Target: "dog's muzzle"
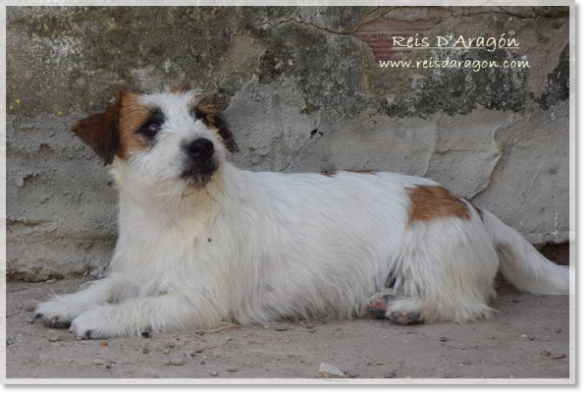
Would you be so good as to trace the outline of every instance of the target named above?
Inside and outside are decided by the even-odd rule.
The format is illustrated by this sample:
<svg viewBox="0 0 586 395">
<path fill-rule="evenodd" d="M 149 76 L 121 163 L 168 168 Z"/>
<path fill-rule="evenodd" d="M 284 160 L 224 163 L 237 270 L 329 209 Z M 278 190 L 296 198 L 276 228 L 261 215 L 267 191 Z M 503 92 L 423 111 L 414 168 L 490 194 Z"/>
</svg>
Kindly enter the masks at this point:
<svg viewBox="0 0 586 395">
<path fill-rule="evenodd" d="M 199 185 L 203 185 L 209 181 L 218 168 L 218 162 L 216 158 L 213 141 L 205 138 L 200 138 L 183 146 L 186 154 L 185 167 L 181 175 L 181 177 L 187 180 L 191 183 Z"/>
</svg>

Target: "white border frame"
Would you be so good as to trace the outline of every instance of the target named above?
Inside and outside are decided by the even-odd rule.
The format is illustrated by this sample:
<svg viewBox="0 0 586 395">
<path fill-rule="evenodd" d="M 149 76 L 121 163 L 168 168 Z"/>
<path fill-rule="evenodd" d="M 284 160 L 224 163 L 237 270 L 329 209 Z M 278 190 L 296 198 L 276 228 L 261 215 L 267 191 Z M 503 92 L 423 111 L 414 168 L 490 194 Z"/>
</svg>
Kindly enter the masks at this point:
<svg viewBox="0 0 586 395">
<path fill-rule="evenodd" d="M 572 279 L 570 300 L 570 378 L 566 379 L 378 379 L 183 379 L 36 379 L 14 379 L 6 378 L 6 208 L 6 22 L 6 7 L 13 6 L 212 6 L 240 6 L 244 5 L 271 6 L 349 6 L 357 4 L 358 0 L 321 1 L 301 0 L 252 0 L 248 1 L 194 0 L 129 0 L 125 1 L 107 0 L 8 0 L 0 7 L 0 53 L 5 61 L 0 62 L 0 170 L 0 220 L 4 223 L 0 230 L 0 379 L 5 384 L 147 384 L 166 385 L 170 384 L 235 385 L 252 385 L 265 384 L 274 385 L 291 384 L 330 385 L 334 384 L 362 385 L 366 384 L 373 385 L 437 384 L 452 385 L 456 384 L 529 385 L 547 385 L 576 384 L 576 332 L 577 328 L 576 311 L 576 278 Z M 576 268 L 576 141 L 576 9 L 574 0 L 466 0 L 462 1 L 436 0 L 421 0 L 367 1 L 361 0 L 359 5 L 380 6 L 565 6 L 570 7 L 570 116 L 570 255 L 570 266 Z"/>
</svg>

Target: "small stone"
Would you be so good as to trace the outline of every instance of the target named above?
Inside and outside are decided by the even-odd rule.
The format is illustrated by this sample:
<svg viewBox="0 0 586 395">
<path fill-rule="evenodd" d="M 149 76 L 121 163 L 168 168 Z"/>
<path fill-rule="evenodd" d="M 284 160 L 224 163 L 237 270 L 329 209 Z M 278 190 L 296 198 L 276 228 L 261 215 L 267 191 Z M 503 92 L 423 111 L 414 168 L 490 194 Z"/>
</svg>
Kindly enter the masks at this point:
<svg viewBox="0 0 586 395">
<path fill-rule="evenodd" d="M 226 342 L 230 342 L 234 340 L 233 339 L 232 337 L 228 337 L 226 340 Z"/>
<path fill-rule="evenodd" d="M 111 361 L 107 363 L 105 367 L 107 369 L 112 369 L 112 368 L 114 364 L 114 363 L 115 362 Z"/>
<path fill-rule="evenodd" d="M 109 345 L 108 341 L 104 340 L 100 342 L 100 346 L 105 347 L 107 347 Z"/>
<path fill-rule="evenodd" d="M 552 357 L 552 359 L 562 359 L 566 358 L 566 354 L 564 353 L 560 353 L 558 354 L 554 354 Z"/>
<path fill-rule="evenodd" d="M 172 349 L 168 348 L 164 350 L 163 353 L 163 354 L 168 355 L 166 354 L 170 354 L 171 350 Z"/>
<path fill-rule="evenodd" d="M 210 373 L 211 376 L 216 377 L 218 376 L 218 372 L 216 371 L 214 371 Z"/>
<path fill-rule="evenodd" d="M 201 360 L 200 365 L 205 365 L 206 364 L 205 360 Z"/>
<path fill-rule="evenodd" d="M 307 332 L 311 333 L 315 333 L 316 332 L 316 328 L 312 328 L 307 330 L 309 331 Z"/>
<path fill-rule="evenodd" d="M 143 354 L 149 354 L 149 350 L 147 348 L 143 348 L 142 351 Z"/>
<path fill-rule="evenodd" d="M 308 324 L 307 322 L 305 326 L 307 329 L 311 329 L 315 327 L 314 326 L 312 323 L 308 322 Z"/>
<path fill-rule="evenodd" d="M 280 61 L 274 66 L 274 70 L 279 71 L 284 69 L 285 67 L 285 63 L 281 61 Z"/>
<path fill-rule="evenodd" d="M 281 325 L 277 325 L 275 328 L 276 331 L 287 331 L 289 329 L 289 325 L 287 324 L 279 324 Z"/>
<path fill-rule="evenodd" d="M 520 338 L 526 338 L 529 337 L 525 334 L 522 334 L 521 333 Z"/>
<path fill-rule="evenodd" d="M 555 330 L 554 328 L 554 333 L 562 333 L 562 329 L 560 328 L 556 328 Z"/>
<path fill-rule="evenodd" d="M 34 317 L 30 317 L 26 319 L 26 322 L 30 324 L 34 324 L 36 320 L 35 321 Z"/>
<path fill-rule="evenodd" d="M 202 352 L 206 349 L 200 346 L 196 346 L 194 350 L 195 353 L 204 353 Z"/>
<path fill-rule="evenodd" d="M 318 378 L 345 378 L 346 376 L 344 372 L 336 366 L 325 363 L 321 363 L 318 372 L 316 376 Z"/>
<path fill-rule="evenodd" d="M 102 359 L 95 359 L 93 362 L 94 365 L 105 365 L 106 363 L 106 361 Z"/>
<path fill-rule="evenodd" d="M 447 342 L 448 340 L 449 339 L 443 336 L 439 338 L 439 341 L 442 342 Z"/>
<path fill-rule="evenodd" d="M 552 355 L 551 351 L 549 350 L 545 350 L 544 352 L 544 356 L 549 357 Z"/>
<path fill-rule="evenodd" d="M 57 333 L 53 331 L 49 331 L 46 335 L 46 339 L 50 342 L 57 342 L 62 340 L 62 336 Z"/>
<path fill-rule="evenodd" d="M 59 280 L 52 278 L 54 279 L 49 279 L 45 281 L 48 284 L 53 284 L 57 282 Z"/>
<path fill-rule="evenodd" d="M 385 378 L 389 379 L 394 378 L 396 377 L 395 373 L 391 372 L 389 372 L 385 374 L 384 377 Z"/>
<path fill-rule="evenodd" d="M 29 312 L 31 312 L 35 311 L 37 303 L 38 302 L 31 302 L 25 306 L 25 310 Z"/>
<path fill-rule="evenodd" d="M 234 367 L 229 367 L 231 368 L 227 368 L 227 371 L 233 373 L 238 371 L 238 368 Z"/>
<path fill-rule="evenodd" d="M 531 341 L 534 341 L 535 339 L 535 337 L 533 336 L 528 336 L 528 338 L 527 339 Z"/>
<path fill-rule="evenodd" d="M 185 361 L 183 359 L 179 358 L 174 358 L 169 361 L 170 364 L 174 366 L 180 366 L 184 365 Z"/>
</svg>

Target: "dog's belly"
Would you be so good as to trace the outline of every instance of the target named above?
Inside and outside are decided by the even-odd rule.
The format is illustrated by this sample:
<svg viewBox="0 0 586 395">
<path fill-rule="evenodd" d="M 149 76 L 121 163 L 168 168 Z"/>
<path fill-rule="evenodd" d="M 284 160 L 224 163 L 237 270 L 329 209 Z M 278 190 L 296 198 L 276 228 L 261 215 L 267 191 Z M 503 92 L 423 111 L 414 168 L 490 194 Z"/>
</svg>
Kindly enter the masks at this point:
<svg viewBox="0 0 586 395">
<path fill-rule="evenodd" d="M 286 316 L 303 316 L 328 315 L 347 317 L 357 313 L 366 300 L 384 287 L 389 273 L 400 255 L 407 222 L 409 201 L 404 188 L 416 184 L 430 184 L 429 180 L 387 173 L 359 174 L 337 173 L 335 178 L 317 174 L 303 174 L 287 175 L 271 173 L 254 173 L 265 200 L 255 224 L 248 228 L 244 266 L 254 273 L 261 273 L 263 285 L 247 298 L 235 299 L 236 305 L 240 304 L 235 314 L 242 321 L 246 322 L 252 306 L 259 306 L 274 319 Z"/>
</svg>

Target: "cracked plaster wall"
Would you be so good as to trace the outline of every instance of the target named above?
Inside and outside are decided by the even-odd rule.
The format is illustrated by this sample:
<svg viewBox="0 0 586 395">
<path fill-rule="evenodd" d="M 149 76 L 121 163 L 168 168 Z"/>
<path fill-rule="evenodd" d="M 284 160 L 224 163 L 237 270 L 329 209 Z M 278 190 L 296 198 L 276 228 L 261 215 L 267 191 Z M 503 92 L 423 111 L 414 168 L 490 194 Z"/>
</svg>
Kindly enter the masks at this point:
<svg viewBox="0 0 586 395">
<path fill-rule="evenodd" d="M 108 105 L 115 88 L 125 81 L 137 90 L 147 90 L 165 83 L 192 79 L 202 90 L 213 91 L 233 127 L 241 151 L 231 159 L 243 168 L 290 172 L 315 172 L 342 169 L 386 170 L 433 178 L 480 206 L 493 212 L 536 244 L 567 242 L 569 231 L 569 49 L 569 21 L 567 7 L 381 7 L 296 7 L 236 8 L 8 7 L 7 64 L 7 229 L 9 278 L 39 281 L 47 278 L 93 273 L 107 265 L 116 237 L 116 192 L 98 158 L 68 131 L 75 120 Z M 504 31 L 521 42 L 519 51 L 433 51 L 389 52 L 389 36 L 418 33 L 431 36 L 452 34 L 500 36 Z M 422 59 L 433 55 L 443 59 L 528 59 L 531 69 L 454 70 L 450 69 L 381 69 L 378 59 Z"/>
</svg>

